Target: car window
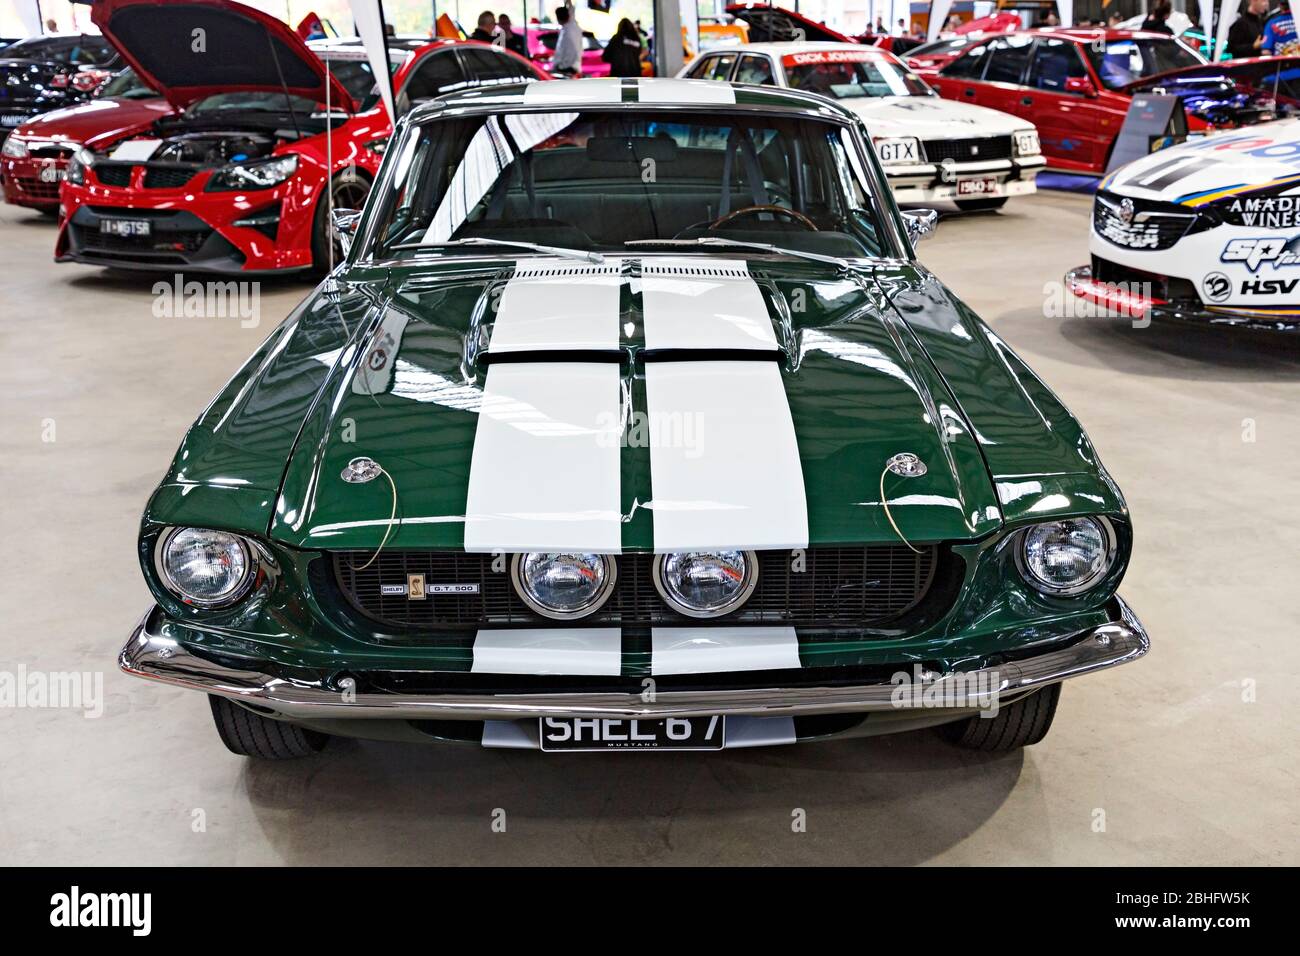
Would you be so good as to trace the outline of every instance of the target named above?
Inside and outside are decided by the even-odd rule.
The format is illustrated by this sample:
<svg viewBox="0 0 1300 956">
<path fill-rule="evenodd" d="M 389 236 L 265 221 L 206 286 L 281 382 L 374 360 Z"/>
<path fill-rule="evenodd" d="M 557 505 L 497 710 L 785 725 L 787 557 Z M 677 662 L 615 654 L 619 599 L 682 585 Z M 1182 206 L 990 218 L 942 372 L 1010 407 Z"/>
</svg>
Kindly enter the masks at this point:
<svg viewBox="0 0 1300 956">
<path fill-rule="evenodd" d="M 990 59 L 984 74 L 984 81 L 1019 84 L 1025 67 L 1028 62 L 1033 40 L 1033 36 L 1016 36 L 996 39 L 990 42 Z"/>
<path fill-rule="evenodd" d="M 709 56 L 704 56 L 696 59 L 685 75 L 690 78 L 705 78 L 706 73 L 712 69 L 712 61 L 716 58 Z"/>
<path fill-rule="evenodd" d="M 433 98 L 464 86 L 465 78 L 460 65 L 452 50 L 441 50 L 427 55 L 417 64 L 404 85 L 403 96 L 413 103 Z"/>
<path fill-rule="evenodd" d="M 894 58 L 866 51 L 837 51 L 802 52 L 784 56 L 782 60 L 790 87 L 817 93 L 835 99 L 846 99 L 870 97 L 927 96 L 934 93 L 923 81 Z"/>
<path fill-rule="evenodd" d="M 1146 77 L 1173 70 L 1202 64 L 1203 60 L 1195 53 L 1173 38 L 1158 38 L 1142 37 L 1109 41 L 1103 45 L 1099 43 L 1087 45 L 1087 53 L 1104 85 L 1113 90 Z"/>
<path fill-rule="evenodd" d="M 735 82 L 757 85 L 775 85 L 771 62 L 767 56 L 746 55 L 741 58 L 735 77 Z"/>
<path fill-rule="evenodd" d="M 485 49 L 465 48 L 460 53 L 467 76 L 467 82 L 471 84 L 487 84 L 509 82 L 515 82 L 519 77 L 518 71 L 512 68 L 511 58 L 504 54 Z"/>
<path fill-rule="evenodd" d="M 874 195 L 848 127 L 817 118 L 737 113 L 684 113 L 658 108 L 615 110 L 528 112 L 434 118 L 411 128 L 392 150 L 401 172 L 376 214 L 377 255 L 412 255 L 419 250 L 393 247 L 435 244 L 465 238 L 529 241 L 578 248 L 625 252 L 627 242 L 710 236 L 771 243 L 810 252 L 848 256 L 881 255 L 883 206 Z M 647 181 L 642 173 L 652 159 L 657 176 Z M 782 215 L 765 211 L 775 206 L 790 212 Z M 451 249 L 446 255 L 473 254 Z"/>
<path fill-rule="evenodd" d="M 713 57 L 708 69 L 702 78 L 713 80 L 727 81 L 732 65 L 737 57 L 733 54 L 726 54 Z"/>
<path fill-rule="evenodd" d="M 988 44 L 977 44 L 956 58 L 940 71 L 940 76 L 964 79 L 981 79 L 988 56 Z"/>
<path fill-rule="evenodd" d="M 1082 78 L 1087 76 L 1086 68 L 1079 55 L 1077 45 L 1071 42 L 1058 39 L 1045 39 L 1040 42 L 1034 52 L 1029 85 L 1048 91 L 1065 92 L 1066 80 L 1070 78 Z"/>
</svg>

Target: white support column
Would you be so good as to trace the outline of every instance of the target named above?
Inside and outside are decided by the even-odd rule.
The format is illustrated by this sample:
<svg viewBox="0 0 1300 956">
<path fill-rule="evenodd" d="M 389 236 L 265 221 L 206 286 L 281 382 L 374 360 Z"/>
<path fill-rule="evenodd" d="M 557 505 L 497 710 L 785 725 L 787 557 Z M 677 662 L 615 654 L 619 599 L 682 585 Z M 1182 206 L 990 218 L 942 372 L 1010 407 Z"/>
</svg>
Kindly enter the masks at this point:
<svg viewBox="0 0 1300 956">
<path fill-rule="evenodd" d="M 680 71 L 684 61 L 682 45 L 682 17 L 680 0 L 654 0 L 654 62 L 656 75 L 662 77 L 673 77 Z"/>
<path fill-rule="evenodd" d="M 932 41 L 938 38 L 939 34 L 947 19 L 952 7 L 953 0 L 933 0 L 930 7 L 927 31 L 927 40 Z"/>
<path fill-rule="evenodd" d="M 1220 6 L 1219 21 L 1214 49 L 1214 53 L 1216 60 L 1221 50 L 1226 49 L 1229 30 L 1238 17 L 1238 4 L 1232 0 L 1222 0 Z"/>
</svg>

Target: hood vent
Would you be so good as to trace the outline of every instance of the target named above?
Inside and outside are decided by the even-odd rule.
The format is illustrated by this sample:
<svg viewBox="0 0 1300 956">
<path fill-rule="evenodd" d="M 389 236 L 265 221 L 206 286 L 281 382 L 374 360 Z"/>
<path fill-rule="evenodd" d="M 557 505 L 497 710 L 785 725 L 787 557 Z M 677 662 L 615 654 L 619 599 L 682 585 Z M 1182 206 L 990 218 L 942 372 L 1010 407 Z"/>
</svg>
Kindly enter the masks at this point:
<svg viewBox="0 0 1300 956">
<path fill-rule="evenodd" d="M 520 279 L 609 276 L 621 275 L 622 264 L 618 261 L 601 264 L 587 264 L 577 263 L 562 265 L 529 266 L 525 267 L 516 266 L 511 278 Z"/>
<path fill-rule="evenodd" d="M 747 279 L 752 278 L 751 273 L 743 266 L 701 264 L 697 265 L 668 264 L 658 263 L 653 260 L 645 260 L 642 266 L 642 275 L 649 276 L 694 277 L 707 278 L 730 278 Z"/>
</svg>

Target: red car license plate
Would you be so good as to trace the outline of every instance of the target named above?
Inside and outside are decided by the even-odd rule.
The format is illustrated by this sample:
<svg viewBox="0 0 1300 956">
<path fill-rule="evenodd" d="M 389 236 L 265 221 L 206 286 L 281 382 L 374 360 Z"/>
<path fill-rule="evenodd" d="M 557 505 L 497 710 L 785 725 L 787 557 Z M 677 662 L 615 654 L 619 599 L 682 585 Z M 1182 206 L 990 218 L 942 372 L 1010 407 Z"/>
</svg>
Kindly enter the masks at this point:
<svg viewBox="0 0 1300 956">
<path fill-rule="evenodd" d="M 126 219 L 104 218 L 99 221 L 99 229 L 102 234 L 122 236 L 149 236 L 151 232 L 151 222 L 146 219 Z"/>
</svg>

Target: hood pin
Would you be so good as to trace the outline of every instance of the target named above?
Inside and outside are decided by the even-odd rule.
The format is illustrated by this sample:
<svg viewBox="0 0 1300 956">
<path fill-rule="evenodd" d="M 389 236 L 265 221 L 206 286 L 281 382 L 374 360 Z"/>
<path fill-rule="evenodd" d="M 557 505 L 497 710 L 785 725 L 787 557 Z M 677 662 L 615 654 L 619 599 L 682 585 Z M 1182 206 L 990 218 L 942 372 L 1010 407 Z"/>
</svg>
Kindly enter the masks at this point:
<svg viewBox="0 0 1300 956">
<path fill-rule="evenodd" d="M 927 466 L 917 455 L 909 452 L 895 454 L 887 461 L 886 468 L 888 472 L 903 477 L 919 477 L 925 475 L 927 471 Z"/>
<path fill-rule="evenodd" d="M 383 471 L 382 467 L 375 461 L 367 457 L 359 457 L 351 460 L 341 473 L 342 480 L 349 483 L 367 483 L 378 477 Z"/>
</svg>

